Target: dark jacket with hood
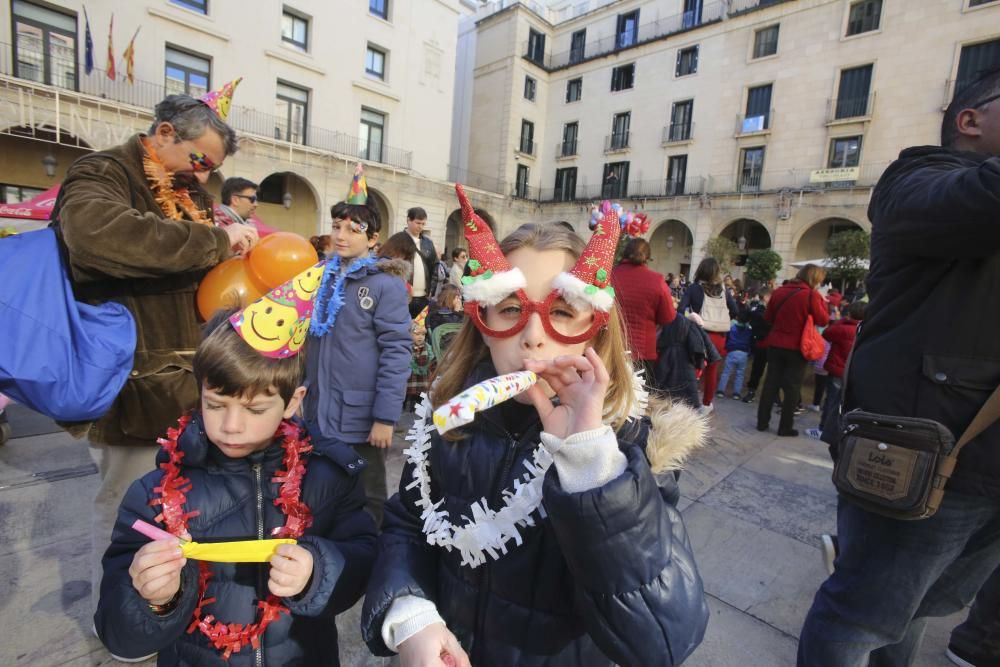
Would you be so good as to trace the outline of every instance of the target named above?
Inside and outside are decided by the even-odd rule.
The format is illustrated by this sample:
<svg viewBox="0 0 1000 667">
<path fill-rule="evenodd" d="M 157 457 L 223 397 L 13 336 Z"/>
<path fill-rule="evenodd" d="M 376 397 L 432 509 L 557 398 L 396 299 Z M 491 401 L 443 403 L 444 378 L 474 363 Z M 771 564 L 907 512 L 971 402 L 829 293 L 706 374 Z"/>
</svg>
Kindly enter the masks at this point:
<svg viewBox="0 0 1000 667">
<path fill-rule="evenodd" d="M 995 303 L 1000 285 L 1000 158 L 930 146 L 907 148 L 885 172 L 874 190 L 868 214 L 872 222 L 871 267 L 866 283 L 870 297 L 866 317 L 859 330 L 847 379 L 847 408 L 861 408 L 876 413 L 934 419 L 945 425 L 958 438 L 1000 382 L 1000 337 L 994 335 L 1000 316 Z M 1000 499 L 1000 424 L 994 424 L 964 448 L 946 490 Z"/>
<path fill-rule="evenodd" d="M 653 369 L 653 387 L 673 400 L 679 400 L 694 408 L 701 407 L 698 389 L 696 371 L 705 367 L 708 362 L 709 349 L 718 357 L 718 353 L 701 328 L 686 317 L 678 316 L 671 323 L 662 327 L 656 341 L 658 358 Z"/>
<path fill-rule="evenodd" d="M 335 615 L 351 607 L 361 596 L 374 560 L 376 534 L 374 522 L 364 510 L 365 496 L 359 479 L 334 461 L 341 448 L 314 441 L 303 480 L 301 498 L 312 511 L 313 523 L 298 543 L 313 555 L 313 576 L 301 595 L 281 602 L 291 610 L 269 625 L 263 637 L 260 663 L 251 646 L 231 655 L 227 663 L 201 632 L 186 633 L 198 598 L 198 563 L 189 559 L 182 571 L 181 595 L 174 611 L 161 616 L 153 613 L 132 585 L 128 570 L 137 551 L 150 540 L 130 527 L 137 518 L 154 524 L 160 508 L 149 505 L 163 476 L 162 470 L 153 471 L 131 485 L 120 508 L 111 543 L 103 559 L 104 576 L 94 625 L 103 643 L 115 656 L 136 657 L 158 652 L 158 665 L 238 667 L 305 665 L 339 665 Z M 283 449 L 278 438 L 269 448 L 242 458 L 228 458 L 209 441 L 197 413 L 177 443 L 184 456 L 180 470 L 192 483 L 184 508 L 200 512 L 188 522 L 194 541 L 212 542 L 254 539 L 284 524 L 285 516 L 274 503 L 281 485 L 271 480 L 282 467 Z M 254 623 L 258 617 L 257 601 L 267 597 L 268 563 L 213 563 L 206 596 L 217 599 L 204 609 L 223 623 Z M 168 461 L 165 451 L 157 456 L 157 464 Z"/>
<path fill-rule="evenodd" d="M 658 486 L 646 457 L 648 421 L 631 422 L 618 434 L 620 448 L 627 458 L 625 473 L 603 486 L 578 493 L 563 491 L 555 464 L 546 473 L 543 491 L 546 518 L 535 516 L 535 525 L 519 529 L 524 543 L 507 543 L 507 553 L 475 568 L 461 565 L 461 553 L 427 544 L 418 507 L 419 489 L 406 489 L 413 477 L 413 464 L 406 464 L 398 492 L 386 505 L 378 558 L 366 596 L 362 621 L 363 637 L 375 655 L 391 655 L 381 637 L 382 622 L 394 599 L 408 594 L 431 600 L 476 667 L 678 665 L 700 644 L 707 621 L 707 606 L 683 522 L 674 505 L 679 496 L 673 475 L 663 475 L 665 487 Z M 500 493 L 526 474 L 524 469 L 539 441 L 541 425 L 535 408 L 510 401 L 479 414 L 463 440 L 450 442 L 433 433 L 428 458 L 433 499 L 459 524 L 488 489 L 487 504 L 495 510 L 504 504 Z M 475 369 L 468 384 L 496 375 L 488 361 Z M 517 433 L 504 427 L 517 423 Z"/>
</svg>

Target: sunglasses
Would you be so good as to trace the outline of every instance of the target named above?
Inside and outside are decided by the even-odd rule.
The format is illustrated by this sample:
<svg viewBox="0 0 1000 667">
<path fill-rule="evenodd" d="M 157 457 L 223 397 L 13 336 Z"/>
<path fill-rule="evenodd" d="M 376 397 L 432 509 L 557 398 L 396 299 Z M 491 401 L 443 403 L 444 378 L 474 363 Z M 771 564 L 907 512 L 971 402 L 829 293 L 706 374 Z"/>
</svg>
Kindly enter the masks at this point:
<svg viewBox="0 0 1000 667">
<path fill-rule="evenodd" d="M 257 195 L 250 195 L 234 194 L 231 196 L 246 199 L 251 203 L 257 203 L 258 199 Z"/>
<path fill-rule="evenodd" d="M 215 164 L 204 152 L 191 152 L 189 155 L 189 163 L 193 172 L 197 173 L 204 172 L 209 172 L 217 169 L 219 165 Z"/>
</svg>

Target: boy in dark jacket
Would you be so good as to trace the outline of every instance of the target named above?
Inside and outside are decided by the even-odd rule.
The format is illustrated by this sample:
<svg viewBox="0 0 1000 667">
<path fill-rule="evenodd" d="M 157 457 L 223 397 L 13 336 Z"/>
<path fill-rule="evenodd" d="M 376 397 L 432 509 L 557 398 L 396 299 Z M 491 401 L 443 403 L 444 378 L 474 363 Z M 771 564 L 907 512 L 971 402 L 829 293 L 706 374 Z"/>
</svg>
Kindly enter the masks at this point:
<svg viewBox="0 0 1000 667">
<path fill-rule="evenodd" d="M 338 646 L 334 615 L 353 606 L 363 592 L 375 553 L 375 526 L 364 509 L 364 494 L 351 464 L 338 462 L 338 448 L 311 441 L 303 425 L 293 417 L 303 400 L 303 355 L 295 355 L 309 320 L 289 328 L 293 341 L 277 350 L 270 343 L 268 316 L 286 306 L 293 317 L 297 311 L 284 296 L 270 301 L 268 296 L 227 321 L 223 312 L 214 317 L 192 363 L 201 391 L 201 407 L 168 432 L 157 458 L 159 468 L 131 485 L 120 508 L 110 546 L 103 559 L 104 574 L 94 627 L 112 654 L 132 658 L 158 653 L 158 665 L 338 665 Z M 298 542 L 276 547 L 268 562 L 207 562 L 185 558 L 179 545 L 182 539 L 203 543 L 266 539 L 291 537 Z M 163 527 L 177 538 L 150 541 L 131 527 L 137 519 Z"/>
<path fill-rule="evenodd" d="M 732 325 L 726 341 L 726 357 L 717 395 L 719 399 L 723 397 L 731 374 L 735 372 L 732 399 L 740 400 L 743 387 L 744 376 L 753 343 L 753 334 L 749 324 L 749 311 L 744 309 L 740 312 L 738 320 Z"/>
</svg>

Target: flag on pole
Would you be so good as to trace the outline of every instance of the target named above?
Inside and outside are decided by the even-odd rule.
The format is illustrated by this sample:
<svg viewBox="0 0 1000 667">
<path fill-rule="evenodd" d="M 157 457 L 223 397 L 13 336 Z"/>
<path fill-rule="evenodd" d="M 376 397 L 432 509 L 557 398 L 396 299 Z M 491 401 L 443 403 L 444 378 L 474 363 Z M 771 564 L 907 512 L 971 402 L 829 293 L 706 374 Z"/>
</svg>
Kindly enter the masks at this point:
<svg viewBox="0 0 1000 667">
<path fill-rule="evenodd" d="M 115 58 L 113 46 L 113 12 L 112 14 L 109 29 L 106 74 L 109 79 L 116 81 L 117 75 L 115 64 Z"/>
<path fill-rule="evenodd" d="M 93 42 L 92 35 L 89 23 L 89 17 L 84 5 L 85 19 L 85 73 L 89 75 L 92 71 L 94 67 L 94 63 Z"/>
<path fill-rule="evenodd" d="M 141 25 L 135 32 L 126 49 L 123 54 L 126 66 L 126 77 L 129 84 L 134 84 L 134 52 L 135 40 L 141 28 Z"/>
</svg>

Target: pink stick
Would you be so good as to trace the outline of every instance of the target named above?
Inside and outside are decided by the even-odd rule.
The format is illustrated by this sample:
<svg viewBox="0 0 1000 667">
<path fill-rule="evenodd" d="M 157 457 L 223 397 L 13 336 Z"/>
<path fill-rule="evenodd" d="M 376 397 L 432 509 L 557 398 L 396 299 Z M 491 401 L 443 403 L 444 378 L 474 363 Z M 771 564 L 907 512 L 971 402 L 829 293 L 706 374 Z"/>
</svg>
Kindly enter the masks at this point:
<svg viewBox="0 0 1000 667">
<path fill-rule="evenodd" d="M 141 520 L 137 520 L 132 524 L 132 528 L 153 540 L 174 539 L 180 539 L 175 536 L 153 525 Z M 183 542 L 185 540 L 179 540 Z"/>
</svg>

